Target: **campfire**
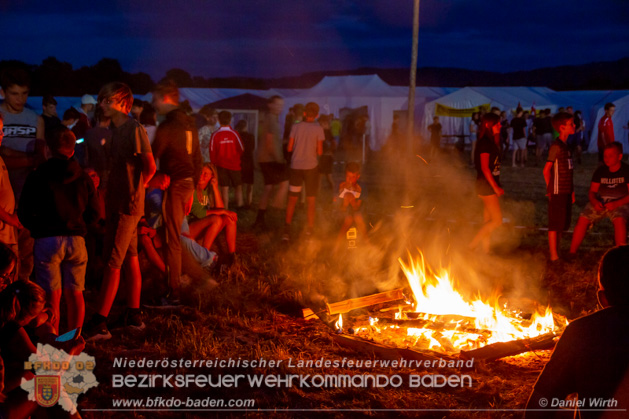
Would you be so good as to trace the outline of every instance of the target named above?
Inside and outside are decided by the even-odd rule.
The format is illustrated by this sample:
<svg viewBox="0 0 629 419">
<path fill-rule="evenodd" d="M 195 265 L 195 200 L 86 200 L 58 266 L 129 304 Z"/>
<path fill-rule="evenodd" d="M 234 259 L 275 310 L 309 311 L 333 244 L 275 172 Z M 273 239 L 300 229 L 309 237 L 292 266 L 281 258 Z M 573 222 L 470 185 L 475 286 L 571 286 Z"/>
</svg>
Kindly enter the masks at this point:
<svg viewBox="0 0 629 419">
<path fill-rule="evenodd" d="M 409 256 L 409 263 L 399 260 L 409 284 L 409 289 L 400 289 L 327 305 L 328 315 L 340 314 L 335 326 L 339 332 L 371 342 L 423 352 L 433 352 L 440 355 L 482 359 L 495 359 L 532 350 L 552 347 L 555 339 L 567 325 L 565 317 L 553 312 L 550 307 L 536 307 L 531 314 L 509 307 L 507 301 L 497 294 L 487 298 L 466 298 L 457 289 L 456 283 L 446 268 L 436 272 L 426 265 L 422 253 L 415 259 Z M 369 315 L 342 315 L 358 307 L 370 307 Z"/>
</svg>

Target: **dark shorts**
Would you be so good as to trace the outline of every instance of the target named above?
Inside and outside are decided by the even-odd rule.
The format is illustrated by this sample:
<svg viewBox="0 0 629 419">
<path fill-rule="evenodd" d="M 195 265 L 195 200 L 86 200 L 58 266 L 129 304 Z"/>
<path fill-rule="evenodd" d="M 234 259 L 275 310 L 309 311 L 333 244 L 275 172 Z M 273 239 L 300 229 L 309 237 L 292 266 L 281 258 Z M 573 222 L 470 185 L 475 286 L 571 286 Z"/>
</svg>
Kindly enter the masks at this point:
<svg viewBox="0 0 629 419">
<path fill-rule="evenodd" d="M 565 194 L 553 195 L 551 194 L 549 199 L 548 212 L 548 230 L 558 232 L 566 231 L 570 226 L 571 220 L 572 198 L 571 194 Z"/>
<path fill-rule="evenodd" d="M 476 194 L 480 196 L 486 196 L 495 195 L 495 192 L 491 186 L 487 181 L 485 178 L 480 179 L 478 178 L 476 179 L 475 188 Z"/>
<path fill-rule="evenodd" d="M 241 173 L 242 183 L 245 184 L 254 184 L 254 169 L 253 165 L 249 166 L 242 165 L 241 168 Z"/>
<path fill-rule="evenodd" d="M 104 251 L 104 256 L 109 267 L 116 269 L 121 268 L 126 256 L 137 256 L 137 226 L 142 215 L 132 215 L 117 213 L 111 216 L 106 222 L 106 229 Z"/>
<path fill-rule="evenodd" d="M 219 185 L 223 187 L 235 186 L 239 186 L 242 184 L 242 180 L 241 171 L 237 170 L 231 170 L 221 167 L 216 166 L 217 172 Z"/>
<path fill-rule="evenodd" d="M 289 169 L 289 193 L 297 194 L 301 192 L 303 183 L 305 183 L 306 189 L 306 197 L 312 197 L 317 195 L 319 184 L 319 172 L 317 166 L 315 168 L 306 170 L 296 169 Z"/>
<path fill-rule="evenodd" d="M 333 162 L 334 161 L 333 156 L 329 155 L 322 155 L 319 160 L 318 170 L 320 174 L 332 174 Z"/>
<path fill-rule="evenodd" d="M 287 180 L 288 178 L 286 165 L 284 163 L 272 162 L 261 162 L 259 164 L 262 172 L 265 185 L 273 185 L 281 183 Z"/>
</svg>

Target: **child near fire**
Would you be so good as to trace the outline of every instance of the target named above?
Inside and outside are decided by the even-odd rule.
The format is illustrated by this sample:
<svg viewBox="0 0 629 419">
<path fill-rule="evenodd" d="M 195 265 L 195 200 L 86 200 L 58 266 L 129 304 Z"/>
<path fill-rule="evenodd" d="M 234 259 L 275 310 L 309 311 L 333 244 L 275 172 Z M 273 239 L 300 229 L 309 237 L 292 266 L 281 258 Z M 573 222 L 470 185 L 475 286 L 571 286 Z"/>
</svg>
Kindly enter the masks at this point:
<svg viewBox="0 0 629 419">
<path fill-rule="evenodd" d="M 354 162 L 350 162 L 346 164 L 345 173 L 345 181 L 340 183 L 339 192 L 334 198 L 334 203 L 336 204 L 342 219 L 342 225 L 337 238 L 337 247 L 343 241 L 347 232 L 354 223 L 359 233 L 363 240 L 367 241 L 367 232 L 365 222 L 362 213 L 363 204 L 365 196 L 361 186 L 357 183 L 360 178 L 360 167 L 358 163 Z"/>
<path fill-rule="evenodd" d="M 574 116 L 566 112 L 559 112 L 552 119 L 552 125 L 559 135 L 552 144 L 549 150 L 548 158 L 543 171 L 544 178 L 547 186 L 547 194 L 549 198 L 548 213 L 548 233 L 550 257 L 550 261 L 554 262 L 559 259 L 558 252 L 562 232 L 568 229 L 571 221 L 571 208 L 575 200 L 573 181 L 573 163 L 571 154 L 567 144 L 568 136 L 575 133 Z"/>
<path fill-rule="evenodd" d="M 629 166 L 622 161 L 623 153 L 622 143 L 617 142 L 607 144 L 604 148 L 603 157 L 604 164 L 595 169 L 588 195 L 589 201 L 579 218 L 575 228 L 570 251 L 570 255 L 575 255 L 587 232 L 589 226 L 603 218 L 608 218 L 613 222 L 615 233 L 615 244 L 618 246 L 627 244 L 627 234 L 626 221 L 629 216 Z"/>
</svg>

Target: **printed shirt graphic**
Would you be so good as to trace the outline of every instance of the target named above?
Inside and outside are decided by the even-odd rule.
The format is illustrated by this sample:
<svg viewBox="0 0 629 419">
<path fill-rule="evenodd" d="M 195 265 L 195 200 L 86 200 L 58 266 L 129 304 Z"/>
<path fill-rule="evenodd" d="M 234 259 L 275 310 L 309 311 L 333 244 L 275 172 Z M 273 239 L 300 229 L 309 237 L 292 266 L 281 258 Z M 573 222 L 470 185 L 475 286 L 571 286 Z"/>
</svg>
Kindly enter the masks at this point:
<svg viewBox="0 0 629 419">
<path fill-rule="evenodd" d="M 40 342 L 37 346 L 37 352 L 29 357 L 27 364 L 34 366 L 35 378 L 31 380 L 22 379 L 21 388 L 28 392 L 28 399 L 39 403 L 43 406 L 51 406 L 58 404 L 65 410 L 74 415 L 77 411 L 78 396 L 99 384 L 93 372 L 95 364 L 95 358 L 84 353 L 74 356 L 68 355 L 64 350 L 59 350 L 48 344 L 43 346 Z M 62 368 L 52 369 L 53 364 L 66 366 Z M 58 380 L 59 384 L 57 389 L 53 383 Z M 58 401 L 52 403 L 56 397 Z"/>
<path fill-rule="evenodd" d="M 611 172 L 607 166 L 601 166 L 593 173 L 592 182 L 600 184 L 598 194 L 602 201 L 605 202 L 614 201 L 623 198 L 629 194 L 628 183 L 629 185 L 629 165 L 621 161 L 621 166 L 619 170 L 615 172 Z"/>
<path fill-rule="evenodd" d="M 210 142 L 210 159 L 216 166 L 235 171 L 241 170 L 241 155 L 244 150 L 243 144 L 237 132 L 227 126 L 220 127 L 220 129 L 213 133 Z"/>
<path fill-rule="evenodd" d="M 4 137 L 2 141 L 2 146 L 16 151 L 27 152 L 35 152 L 35 145 L 38 117 L 36 113 L 29 109 L 24 109 L 20 114 L 13 114 L 5 111 L 1 111 L 4 118 L 4 125 L 3 129 Z"/>
</svg>

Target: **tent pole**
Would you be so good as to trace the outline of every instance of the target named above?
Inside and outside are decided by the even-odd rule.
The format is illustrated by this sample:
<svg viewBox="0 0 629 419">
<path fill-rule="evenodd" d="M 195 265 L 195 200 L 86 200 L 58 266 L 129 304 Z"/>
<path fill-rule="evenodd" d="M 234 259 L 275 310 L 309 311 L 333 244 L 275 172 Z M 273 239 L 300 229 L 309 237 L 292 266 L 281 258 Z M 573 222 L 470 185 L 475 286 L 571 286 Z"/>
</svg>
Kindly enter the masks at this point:
<svg viewBox="0 0 629 419">
<path fill-rule="evenodd" d="M 408 112 L 407 119 L 407 152 L 413 152 L 414 126 L 415 95 L 418 54 L 418 41 L 419 19 L 419 12 L 420 0 L 414 0 L 413 21 L 413 28 L 412 51 L 409 86 Z"/>
</svg>

